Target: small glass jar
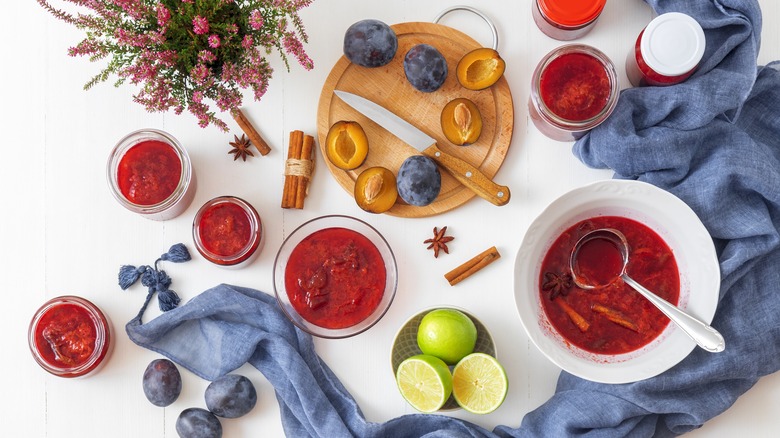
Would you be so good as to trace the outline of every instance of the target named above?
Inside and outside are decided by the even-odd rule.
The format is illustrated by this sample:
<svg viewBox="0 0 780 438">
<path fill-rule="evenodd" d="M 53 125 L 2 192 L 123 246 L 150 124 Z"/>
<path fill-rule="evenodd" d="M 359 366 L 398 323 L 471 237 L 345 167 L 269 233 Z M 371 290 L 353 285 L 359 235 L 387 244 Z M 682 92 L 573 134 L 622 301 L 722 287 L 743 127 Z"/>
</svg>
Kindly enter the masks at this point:
<svg viewBox="0 0 780 438">
<path fill-rule="evenodd" d="M 531 91 L 528 103 L 530 117 L 537 128 L 549 138 L 560 141 L 575 141 L 591 129 L 599 125 L 611 115 L 617 103 L 619 95 L 619 86 L 617 74 L 613 63 L 604 53 L 590 46 L 578 44 L 571 44 L 559 47 L 550 52 L 539 62 L 532 76 Z"/>
<path fill-rule="evenodd" d="M 538 28 L 548 36 L 556 40 L 567 41 L 579 38 L 591 31 L 604 8 L 607 0 L 533 0 L 532 5 L 532 16 Z"/>
<path fill-rule="evenodd" d="M 705 35 L 699 23 L 691 17 L 683 13 L 673 12 L 660 15 L 651 21 L 640 33 L 636 40 L 634 47 L 627 55 L 625 67 L 628 78 L 633 86 L 666 86 L 680 83 L 692 75 L 703 56 L 706 44 Z"/>
<path fill-rule="evenodd" d="M 88 300 L 75 296 L 61 296 L 47 301 L 35 314 L 28 328 L 28 337 L 29 347 L 35 360 L 43 369 L 56 376 L 68 378 L 87 376 L 99 370 L 107 360 L 113 348 L 112 331 L 110 321 L 100 309 Z"/>
<path fill-rule="evenodd" d="M 193 238 L 196 248 L 202 256 L 211 262 L 221 266 L 238 268 L 243 267 L 251 263 L 261 251 L 264 241 L 262 222 L 258 213 L 249 203 L 240 198 L 231 196 L 221 196 L 206 202 L 198 211 L 193 221 Z"/>
<path fill-rule="evenodd" d="M 120 140 L 110 154 L 107 166 L 107 178 L 112 194 L 122 206 L 149 219 L 156 220 L 164 220 L 171 219 L 183 213 L 193 200 L 195 189 L 195 177 L 189 157 L 186 151 L 176 139 L 168 133 L 154 129 L 142 129 L 131 133 Z"/>
</svg>

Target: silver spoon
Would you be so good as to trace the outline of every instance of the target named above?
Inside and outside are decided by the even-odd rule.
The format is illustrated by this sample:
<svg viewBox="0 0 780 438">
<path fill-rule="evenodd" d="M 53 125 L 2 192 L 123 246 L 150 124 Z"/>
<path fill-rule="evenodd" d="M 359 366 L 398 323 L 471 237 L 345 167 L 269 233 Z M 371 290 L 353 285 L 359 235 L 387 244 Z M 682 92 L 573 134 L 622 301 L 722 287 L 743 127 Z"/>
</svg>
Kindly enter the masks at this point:
<svg viewBox="0 0 780 438">
<path fill-rule="evenodd" d="M 605 228 L 590 231 L 578 240 L 570 256 L 570 267 L 574 283 L 579 287 L 586 290 L 594 289 L 606 286 L 619 278 L 638 292 L 655 306 L 703 349 L 710 352 L 722 352 L 725 348 L 725 341 L 722 335 L 712 327 L 690 315 L 656 295 L 630 277 L 626 271 L 629 259 L 628 243 L 623 233 L 615 229 Z M 605 284 L 594 284 L 581 274 L 577 261 L 578 255 L 584 244 L 595 239 L 603 239 L 614 245 L 620 253 L 622 260 L 622 266 L 620 271 L 613 280 Z"/>
</svg>

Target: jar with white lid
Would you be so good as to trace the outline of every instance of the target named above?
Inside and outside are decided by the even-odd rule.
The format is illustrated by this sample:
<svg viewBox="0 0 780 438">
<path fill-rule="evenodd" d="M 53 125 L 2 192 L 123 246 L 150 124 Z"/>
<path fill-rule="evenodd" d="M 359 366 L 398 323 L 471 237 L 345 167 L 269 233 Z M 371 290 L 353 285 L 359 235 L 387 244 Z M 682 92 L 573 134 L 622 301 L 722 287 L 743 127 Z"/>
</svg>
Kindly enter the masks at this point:
<svg viewBox="0 0 780 438">
<path fill-rule="evenodd" d="M 673 12 L 660 15 L 651 21 L 638 36 L 633 49 L 628 53 L 626 61 L 626 73 L 633 86 L 665 86 L 672 85 L 682 82 L 693 74 L 703 56 L 706 44 L 705 35 L 699 23 L 691 17 L 682 13 Z"/>
</svg>

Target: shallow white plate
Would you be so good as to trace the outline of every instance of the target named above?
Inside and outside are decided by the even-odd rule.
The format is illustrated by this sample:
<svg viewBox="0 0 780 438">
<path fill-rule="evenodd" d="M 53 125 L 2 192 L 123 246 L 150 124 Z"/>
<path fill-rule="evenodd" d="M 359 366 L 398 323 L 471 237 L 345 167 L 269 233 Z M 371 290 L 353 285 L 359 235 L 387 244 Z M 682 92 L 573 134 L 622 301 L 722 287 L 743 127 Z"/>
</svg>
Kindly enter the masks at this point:
<svg viewBox="0 0 780 438">
<path fill-rule="evenodd" d="M 609 180 L 591 184 L 568 192 L 550 204 L 533 222 L 525 235 L 515 260 L 514 283 L 516 305 L 523 325 L 530 338 L 546 357 L 567 372 L 588 380 L 607 383 L 628 383 L 652 377 L 672 367 L 688 355 L 696 345 L 686 334 L 672 323 L 652 342 L 639 350 L 619 355 L 603 355 L 591 353 L 571 345 L 550 325 L 540 303 L 539 276 L 542 261 L 550 246 L 562 232 L 579 221 L 595 216 L 621 216 L 636 220 L 650 227 L 664 239 L 674 253 L 680 274 L 680 292 L 679 307 L 707 323 L 711 323 L 717 305 L 720 286 L 720 270 L 712 238 L 695 213 L 679 198 L 650 184 L 636 181 Z"/>
</svg>

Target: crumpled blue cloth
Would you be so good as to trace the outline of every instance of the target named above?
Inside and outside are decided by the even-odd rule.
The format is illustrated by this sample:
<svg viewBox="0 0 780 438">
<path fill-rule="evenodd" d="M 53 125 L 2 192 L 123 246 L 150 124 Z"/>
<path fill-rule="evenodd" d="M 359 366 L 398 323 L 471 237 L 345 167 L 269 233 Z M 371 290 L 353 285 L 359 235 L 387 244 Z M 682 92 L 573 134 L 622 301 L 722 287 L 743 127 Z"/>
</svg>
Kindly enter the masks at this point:
<svg viewBox="0 0 780 438">
<path fill-rule="evenodd" d="M 636 88 L 623 91 L 614 115 L 574 145 L 573 152 L 588 166 L 614 169 L 617 177 L 643 180 L 670 191 L 689 204 L 705 224 L 716 244 L 722 275 L 719 306 L 712 324 L 726 337 L 726 352 L 713 354 L 697 348 L 678 365 L 656 377 L 630 384 L 613 385 L 593 383 L 562 372 L 553 398 L 523 417 L 519 426 L 497 426 L 492 432 L 452 416 L 411 414 L 382 423 L 367 422 L 356 403 L 324 362 L 316 355 L 311 338 L 289 323 L 270 294 L 224 284 L 206 291 L 185 304 L 142 325 L 140 316 L 126 325 L 128 335 L 137 344 L 160 353 L 210 381 L 248 362 L 258 368 L 275 388 L 286 435 L 293 437 L 398 437 L 673 436 L 694 429 L 729 407 L 762 376 L 780 370 L 780 169 L 780 73 L 776 64 L 756 69 L 762 19 L 756 1 L 732 0 L 692 1 L 678 0 L 649 0 L 656 12 L 682 11 L 700 21 L 708 39 L 705 56 L 696 74 L 683 84 L 664 88 Z"/>
</svg>

